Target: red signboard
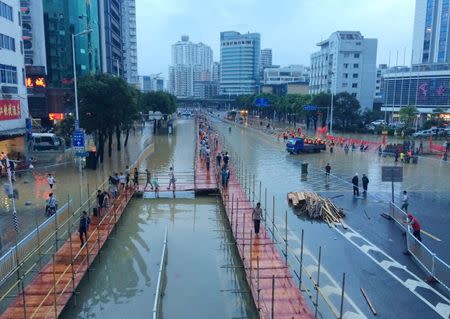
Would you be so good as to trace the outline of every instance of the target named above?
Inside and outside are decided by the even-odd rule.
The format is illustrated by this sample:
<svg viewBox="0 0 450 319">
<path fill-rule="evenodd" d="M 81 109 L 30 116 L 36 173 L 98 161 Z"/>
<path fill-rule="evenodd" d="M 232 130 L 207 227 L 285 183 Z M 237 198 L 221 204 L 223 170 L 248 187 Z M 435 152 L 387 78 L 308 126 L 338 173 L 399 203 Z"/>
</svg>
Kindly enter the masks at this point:
<svg viewBox="0 0 450 319">
<path fill-rule="evenodd" d="M 49 119 L 52 120 L 64 120 L 64 113 L 49 113 Z"/>
<path fill-rule="evenodd" d="M 21 117 L 20 100 L 0 100 L 0 120 L 9 120 L 20 119 Z"/>
</svg>

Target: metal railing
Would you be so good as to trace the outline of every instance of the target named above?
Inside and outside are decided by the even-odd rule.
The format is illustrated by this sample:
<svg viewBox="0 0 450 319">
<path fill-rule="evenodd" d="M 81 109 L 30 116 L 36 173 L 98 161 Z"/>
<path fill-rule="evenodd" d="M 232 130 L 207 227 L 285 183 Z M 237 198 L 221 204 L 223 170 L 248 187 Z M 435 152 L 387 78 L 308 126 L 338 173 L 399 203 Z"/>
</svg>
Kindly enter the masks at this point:
<svg viewBox="0 0 450 319">
<path fill-rule="evenodd" d="M 67 210 L 72 200 L 70 200 L 57 210 L 57 212 L 35 228 L 24 238 L 16 245 L 10 248 L 8 252 L 3 255 L 0 259 L 0 287 L 8 277 L 15 271 L 17 266 L 18 266 L 17 261 L 20 263 L 26 262 L 27 258 L 29 254 L 37 251 L 42 244 L 47 242 L 52 236 L 55 230 L 58 229 L 58 225 L 63 224 L 67 216 L 62 213 Z"/>
<path fill-rule="evenodd" d="M 406 239 L 407 251 L 412 255 L 414 259 L 424 271 L 428 273 L 431 279 L 435 279 L 450 292 L 450 266 L 440 258 L 427 247 L 413 235 L 411 228 L 406 222 L 408 214 L 392 202 L 390 204 L 390 216 L 402 230 L 406 232 Z"/>
<path fill-rule="evenodd" d="M 265 227 L 270 239 L 285 259 L 286 266 L 292 275 L 288 278 L 297 278 L 299 290 L 309 298 L 316 318 L 321 317 L 343 319 L 345 309 L 357 310 L 345 294 L 345 273 L 342 274 L 342 281 L 341 285 L 333 282 L 333 290 L 339 292 L 330 297 L 329 289 L 325 290 L 321 288 L 321 280 L 327 279 L 327 284 L 329 288 L 329 282 L 333 280 L 328 273 L 322 269 L 322 247 L 319 248 L 318 259 L 313 258 L 314 264 L 306 263 L 306 248 L 304 248 L 304 231 L 301 232 L 301 250 L 290 247 L 288 231 L 289 229 L 287 221 L 287 210 L 284 215 L 277 213 L 275 207 L 275 196 L 273 196 L 271 206 L 268 199 L 267 188 L 263 188 L 261 181 L 256 182 L 255 176 L 235 152 L 231 151 L 231 147 L 227 147 L 230 157 L 232 172 L 237 178 L 247 196 L 249 202 L 254 206 L 259 201 L 264 212 L 261 224 Z M 257 258 L 256 267 L 251 263 L 243 262 L 245 269 L 250 268 L 250 275 L 245 271 L 247 282 L 256 295 L 255 303 L 260 314 L 267 318 L 274 318 L 275 296 L 280 288 L 276 281 L 281 278 L 272 277 L 272 300 L 268 303 L 259 297 L 261 279 L 267 280 L 267 278 L 260 278 L 259 258 Z M 239 211 L 239 202 L 228 197 L 224 204 L 232 207 L 229 218 L 232 229 L 238 229 L 237 224 L 242 222 L 233 217 L 233 211 Z M 237 249 L 248 250 L 247 242 Z M 222 146 L 226 145 L 223 137 L 219 136 Z M 253 287 L 252 278 L 256 280 L 256 287 Z M 282 222 L 277 216 L 284 216 Z M 250 247 L 252 244 L 252 235 L 250 235 Z M 283 225 L 283 230 L 279 230 L 279 225 Z M 308 250 L 308 256 L 311 260 L 311 254 Z M 220 175 L 217 181 L 220 185 Z M 337 299 L 339 304 L 334 303 Z"/>
<path fill-rule="evenodd" d="M 65 299 L 67 293 L 74 293 L 76 303 L 76 296 L 75 292 L 77 275 L 84 272 L 80 269 L 86 266 L 86 272 L 89 271 L 89 267 L 93 260 L 100 250 L 102 246 L 102 236 L 106 240 L 113 229 L 118 219 L 118 213 L 124 210 L 133 193 L 130 188 L 123 193 L 126 198 L 118 202 L 115 200 L 112 206 L 96 225 L 95 229 L 89 230 L 90 234 L 83 245 L 74 255 L 72 236 L 72 231 L 68 237 L 70 248 L 70 261 L 61 274 L 56 275 L 55 265 L 56 266 L 55 258 L 58 257 L 57 253 L 52 253 L 53 286 L 30 315 L 30 319 L 42 316 L 41 308 L 50 305 L 54 307 L 48 309 L 43 318 L 56 318 L 59 312 L 62 308 L 59 303 L 60 299 Z M 61 286 L 65 282 L 67 278 L 66 274 L 70 274 L 70 278 L 60 290 Z M 78 228 L 74 228 L 76 233 Z M 106 234 L 101 235 L 106 231 Z"/>
<path fill-rule="evenodd" d="M 152 314 L 153 319 L 160 319 L 161 300 L 163 296 L 165 283 L 166 279 L 166 275 L 165 270 L 166 272 L 167 258 L 167 234 L 168 232 L 166 227 L 164 239 L 163 246 L 160 263 L 156 288 L 154 304 Z"/>
</svg>

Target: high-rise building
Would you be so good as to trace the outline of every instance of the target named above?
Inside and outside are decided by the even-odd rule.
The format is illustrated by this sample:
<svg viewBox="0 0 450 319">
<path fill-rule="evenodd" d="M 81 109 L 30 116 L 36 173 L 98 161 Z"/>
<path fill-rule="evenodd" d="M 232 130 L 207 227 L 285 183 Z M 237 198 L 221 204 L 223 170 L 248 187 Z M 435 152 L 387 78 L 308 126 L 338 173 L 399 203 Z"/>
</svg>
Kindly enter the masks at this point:
<svg viewBox="0 0 450 319">
<path fill-rule="evenodd" d="M 448 0 L 416 0 L 413 39 L 413 64 L 426 63 L 450 63 L 450 41 L 449 36 L 450 30 L 450 17 L 449 15 L 450 5 Z"/>
<path fill-rule="evenodd" d="M 46 88 L 47 84 L 46 75 L 46 52 L 45 41 L 44 20 L 43 5 L 42 1 L 20 0 L 22 24 L 22 35 L 24 51 L 26 76 L 28 107 L 31 118 L 48 118 L 47 93 Z"/>
<path fill-rule="evenodd" d="M 260 79 L 260 33 L 252 33 L 243 34 L 233 31 L 227 31 L 220 34 L 220 42 L 221 51 L 220 62 L 221 66 L 220 93 L 226 95 L 232 95 L 251 94 L 258 91 Z"/>
<path fill-rule="evenodd" d="M 77 74 L 79 76 L 98 73 L 102 72 L 101 57 L 100 36 L 98 2 L 94 1 L 75 0 L 71 1 L 53 0 L 43 0 L 44 8 L 45 42 L 47 54 L 47 71 L 49 84 L 54 87 L 72 86 L 73 78 L 72 47 L 71 36 L 86 30 L 92 30 L 88 33 L 75 38 L 75 57 Z"/>
<path fill-rule="evenodd" d="M 138 82 L 137 50 L 136 22 L 136 9 L 135 0 L 121 0 L 121 15 L 122 31 L 121 29 L 122 40 L 123 60 L 124 76 L 129 83 L 137 84 Z"/>
<path fill-rule="evenodd" d="M 264 69 L 272 66 L 272 49 L 262 49 L 261 52 L 261 62 L 260 66 L 263 71 Z"/>
<path fill-rule="evenodd" d="M 158 75 L 143 76 L 139 76 L 139 86 L 141 91 L 146 93 L 148 92 L 159 91 L 163 91 L 164 89 L 164 79 L 160 77 L 159 73 Z"/>
<path fill-rule="evenodd" d="M 360 32 L 348 31 L 336 31 L 329 38 L 317 44 L 321 50 L 311 55 L 311 68 L 309 89 L 311 94 L 316 94 L 322 92 L 326 92 L 334 94 L 342 92 L 347 92 L 357 98 L 362 108 L 372 109 L 373 105 L 376 76 L 376 67 L 377 39 L 367 39 L 362 36 Z"/>
<path fill-rule="evenodd" d="M 213 63 L 212 74 L 212 81 L 216 82 L 220 82 L 220 64 L 219 62 L 215 62 Z"/>
<path fill-rule="evenodd" d="M 194 97 L 194 71 L 192 66 L 186 65 L 176 65 L 169 67 L 169 84 L 168 89 L 170 93 L 178 97 Z"/>
<path fill-rule="evenodd" d="M 102 57 L 102 68 L 103 72 L 120 76 L 123 76 L 123 62 L 122 39 L 122 27 L 121 6 L 122 4 L 120 0 L 99 0 L 100 26 Z"/>
<path fill-rule="evenodd" d="M 172 45 L 172 63 L 169 69 L 169 92 L 180 97 L 201 97 L 202 87 L 204 82 L 211 81 L 213 64 L 213 53 L 210 47 L 202 43 L 192 43 L 187 35 L 183 35 L 180 41 Z"/>
<path fill-rule="evenodd" d="M 16 0 L 0 0 L 0 151 L 10 154 L 16 152 L 25 153 L 26 145 L 24 140 L 26 119 L 29 118 L 26 94 L 24 56 L 22 38 L 22 28 L 20 18 L 20 1 Z"/>
</svg>

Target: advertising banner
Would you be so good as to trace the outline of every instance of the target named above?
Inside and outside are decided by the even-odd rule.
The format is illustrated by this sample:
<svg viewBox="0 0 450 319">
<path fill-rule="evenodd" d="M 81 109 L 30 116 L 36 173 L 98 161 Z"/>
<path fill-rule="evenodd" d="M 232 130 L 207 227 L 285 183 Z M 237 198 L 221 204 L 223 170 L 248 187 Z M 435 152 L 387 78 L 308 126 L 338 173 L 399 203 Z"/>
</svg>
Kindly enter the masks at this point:
<svg viewBox="0 0 450 319">
<path fill-rule="evenodd" d="M 3 120 L 9 120 L 20 119 L 21 117 L 20 100 L 0 100 L 0 121 Z"/>
</svg>

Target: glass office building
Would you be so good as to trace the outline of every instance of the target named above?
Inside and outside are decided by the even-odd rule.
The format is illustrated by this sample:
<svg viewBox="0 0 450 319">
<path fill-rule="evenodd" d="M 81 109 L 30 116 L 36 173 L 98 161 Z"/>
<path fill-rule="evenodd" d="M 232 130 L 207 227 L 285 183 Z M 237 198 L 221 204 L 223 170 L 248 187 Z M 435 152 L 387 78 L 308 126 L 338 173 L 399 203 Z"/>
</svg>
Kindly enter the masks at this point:
<svg viewBox="0 0 450 319">
<path fill-rule="evenodd" d="M 71 86 L 73 79 L 72 50 L 71 35 L 89 29 L 93 30 L 90 33 L 76 37 L 75 42 L 75 47 L 77 75 L 80 76 L 101 72 L 101 54 L 100 43 L 98 2 L 95 0 L 74 0 L 70 1 L 60 0 L 44 0 L 44 20 L 46 35 L 47 65 L 48 77 L 49 86 L 58 87 Z"/>
<path fill-rule="evenodd" d="M 440 108 L 447 110 L 450 105 L 450 66 L 446 64 L 434 64 L 430 65 L 415 65 L 412 69 L 408 68 L 394 68 L 386 72 L 383 76 L 384 78 L 382 92 L 382 97 L 384 102 L 382 110 L 389 112 L 398 112 L 401 107 L 409 105 L 413 105 L 417 107 L 420 113 L 431 113 L 433 109 Z"/>
<path fill-rule="evenodd" d="M 220 93 L 224 95 L 231 95 L 252 94 L 257 92 L 259 88 L 260 72 L 260 33 L 252 33 L 243 34 L 233 31 L 228 31 L 226 32 L 221 32 L 220 38 L 221 42 L 221 55 L 220 60 L 221 69 L 220 76 Z"/>
</svg>

